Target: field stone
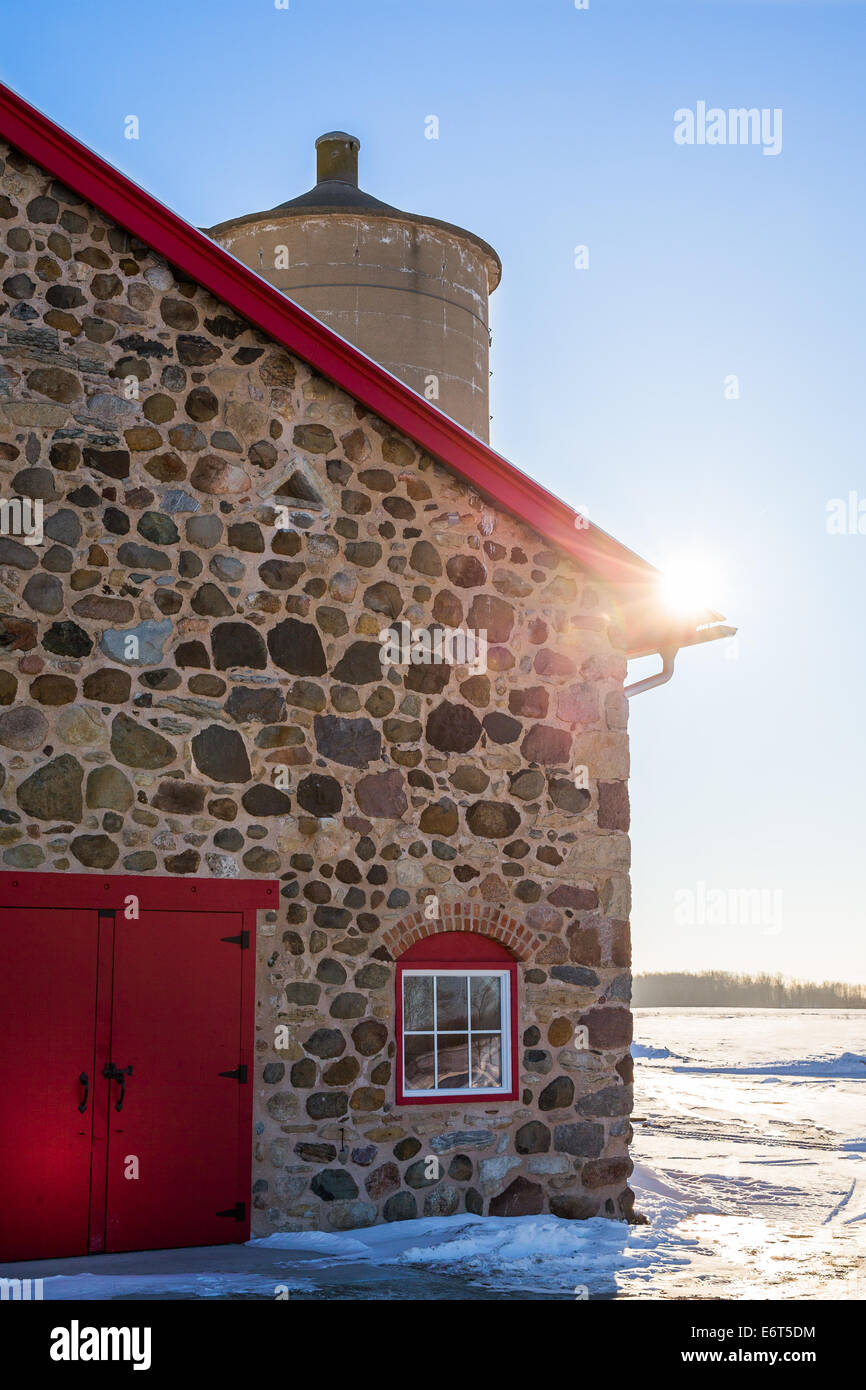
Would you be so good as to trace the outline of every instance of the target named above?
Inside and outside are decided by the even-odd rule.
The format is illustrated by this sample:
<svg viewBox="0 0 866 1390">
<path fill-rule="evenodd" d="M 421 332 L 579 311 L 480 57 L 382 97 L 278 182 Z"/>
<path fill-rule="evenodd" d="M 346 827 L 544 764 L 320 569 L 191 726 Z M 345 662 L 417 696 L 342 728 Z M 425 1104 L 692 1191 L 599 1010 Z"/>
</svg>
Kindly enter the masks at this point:
<svg viewBox="0 0 866 1390">
<path fill-rule="evenodd" d="M 176 759 L 176 749 L 162 735 L 133 719 L 123 712 L 118 712 L 112 723 L 111 750 L 116 760 L 124 765 L 144 769 L 154 769 L 166 766 Z"/>
<path fill-rule="evenodd" d="M 514 833 L 520 823 L 520 815 L 517 809 L 506 803 L 480 801 L 475 803 L 466 811 L 466 823 L 472 833 L 483 838 L 502 839 Z"/>
<path fill-rule="evenodd" d="M 94 835 L 83 835 L 73 838 L 69 847 L 72 854 L 85 866 L 107 870 L 113 867 L 119 855 L 119 847 L 105 834 L 96 834 Z"/>
<path fill-rule="evenodd" d="M 96 808 L 104 807 L 112 811 L 128 811 L 134 800 L 134 796 L 131 784 L 118 767 L 96 767 L 87 774 L 87 785 L 85 791 L 85 800 L 88 806 Z"/>
<path fill-rule="evenodd" d="M 235 582 L 241 579 L 246 571 L 243 563 L 235 558 L 223 555 L 217 555 L 212 557 L 209 563 L 209 569 L 216 577 L 224 582 Z"/>
<path fill-rule="evenodd" d="M 375 1201 L 379 1201 L 400 1188 L 400 1172 L 397 1164 L 391 1161 L 387 1161 L 372 1171 L 365 1179 L 365 1187 L 369 1196 Z"/>
<path fill-rule="evenodd" d="M 388 1198 L 382 1210 L 383 1219 L 387 1222 L 393 1222 L 416 1219 L 417 1214 L 417 1203 L 413 1194 L 405 1191 L 401 1191 Z"/>
<path fill-rule="evenodd" d="M 102 703 L 124 703 L 128 700 L 131 686 L 131 677 L 128 672 L 109 668 L 102 668 L 87 675 L 83 684 L 84 697 Z"/>
<path fill-rule="evenodd" d="M 247 790 L 241 798 L 244 809 L 251 815 L 257 818 L 288 815 L 291 810 L 291 798 L 284 792 L 270 783 L 259 783 Z"/>
<path fill-rule="evenodd" d="M 523 1125 L 517 1132 L 515 1138 L 515 1148 L 517 1153 L 524 1154 L 546 1153 L 550 1150 L 551 1138 L 549 1128 L 539 1121 L 530 1121 Z"/>
<path fill-rule="evenodd" d="M 424 1215 L 430 1217 L 445 1217 L 454 1215 L 459 1209 L 460 1201 L 460 1191 L 452 1184 L 444 1182 L 425 1195 L 423 1207 Z"/>
<path fill-rule="evenodd" d="M 360 1056 L 373 1056 L 383 1049 L 388 1038 L 388 1027 L 376 1019 L 368 1018 L 356 1024 L 351 1033 L 353 1043 Z M 307 1050 L 314 1050 L 306 1043 Z"/>
<path fill-rule="evenodd" d="M 45 856 L 43 851 L 37 844 L 24 844 L 14 846 L 4 851 L 3 862 L 13 868 L 24 869 L 35 869 L 44 862 Z M 3 772 L 0 781 L 1 787 L 5 772 Z"/>
<path fill-rule="evenodd" d="M 334 778 L 317 774 L 310 774 L 299 783 L 297 790 L 298 804 L 311 815 L 319 818 L 333 816 L 340 811 L 343 801 L 343 794 L 339 782 Z"/>
<path fill-rule="evenodd" d="M 0 705 L 9 705 L 14 701 L 17 690 L 18 683 L 17 678 L 13 672 L 0 667 Z M 44 703 L 50 703 L 48 700 Z"/>
<path fill-rule="evenodd" d="M 298 676 L 320 676 L 326 673 L 327 665 L 319 633 L 314 626 L 290 617 L 270 629 L 267 634 L 267 646 L 273 660 L 281 669 Z"/>
<path fill-rule="evenodd" d="M 135 615 L 134 605 L 125 599 L 95 594 L 88 594 L 73 605 L 73 611 L 77 617 L 103 622 L 121 624 L 130 622 Z"/>
<path fill-rule="evenodd" d="M 201 772 L 218 783 L 235 784 L 246 783 L 251 779 L 252 773 L 245 744 L 240 733 L 217 724 L 211 724 L 197 732 L 192 739 L 192 754 L 196 765 Z"/>
<path fill-rule="evenodd" d="M 522 726 L 519 720 L 498 711 L 492 711 L 483 718 L 483 727 L 489 739 L 494 743 L 501 745 L 514 743 L 522 732 Z"/>
<path fill-rule="evenodd" d="M 381 754 L 382 737 L 367 718 L 352 719 L 340 716 L 317 714 L 314 719 L 314 731 L 317 749 L 322 756 L 349 767 L 362 768 L 378 760 Z"/>
<path fill-rule="evenodd" d="M 204 455 L 197 461 L 189 481 L 193 488 L 206 494 L 218 496 L 243 493 L 249 490 L 251 485 L 250 478 L 242 468 L 227 462 L 214 455 Z"/>
<path fill-rule="evenodd" d="M 227 617 L 234 611 L 232 605 L 217 585 L 207 582 L 197 589 L 191 601 L 191 608 L 199 615 L 216 618 Z"/>
<path fill-rule="evenodd" d="M 544 1088 L 540 1094 L 538 1100 L 539 1109 L 543 1111 L 563 1109 L 572 1105 L 574 1101 L 574 1082 L 568 1077 L 561 1075 L 552 1079 Z"/>
<path fill-rule="evenodd" d="M 191 517 L 185 523 L 186 536 L 189 543 L 206 548 L 211 548 L 219 543 L 223 529 L 223 524 L 218 515 L 211 513 L 206 513 Z"/>
<path fill-rule="evenodd" d="M 526 734 L 521 745 L 521 752 L 527 761 L 545 765 L 554 764 L 566 764 L 570 761 L 572 746 L 572 738 L 569 732 L 547 725 L 535 724 Z"/>
<path fill-rule="evenodd" d="M 517 1176 L 501 1194 L 491 1199 L 489 1210 L 490 1216 L 509 1217 L 540 1214 L 543 1209 L 544 1195 L 542 1187 L 521 1176 Z"/>
<path fill-rule="evenodd" d="M 523 800 L 530 801 L 535 800 L 540 796 L 545 787 L 545 777 L 539 770 L 523 770 L 513 776 L 510 787 L 511 794 Z"/>
<path fill-rule="evenodd" d="M 515 611 L 513 606 L 502 599 L 489 595 L 483 594 L 474 596 L 467 618 L 467 626 L 476 631 L 485 631 L 488 645 L 507 643 L 511 635 L 515 619 Z"/>
<path fill-rule="evenodd" d="M 439 751 L 465 753 L 471 750 L 479 740 L 483 727 L 469 706 L 444 701 L 431 711 L 428 717 L 425 733 L 427 741 Z"/>
<path fill-rule="evenodd" d="M 38 768 L 20 783 L 16 794 L 18 803 L 25 815 L 32 816 L 37 820 L 62 821 L 80 822 L 83 812 L 81 793 L 81 784 L 84 774 L 80 765 L 70 753 L 62 753 L 59 757 Z"/>
<path fill-rule="evenodd" d="M 307 1114 L 313 1119 L 338 1119 L 346 1114 L 348 1110 L 348 1095 L 343 1090 L 330 1093 L 315 1093 L 307 1098 L 306 1105 Z"/>
<path fill-rule="evenodd" d="M 256 669 L 265 669 L 267 665 L 267 657 L 264 640 L 259 632 L 249 624 L 241 621 L 216 623 L 211 632 L 211 642 L 215 669 L 222 670 L 237 667 Z"/>
<path fill-rule="evenodd" d="M 226 710 L 237 723 L 252 723 L 277 724 L 286 718 L 286 708 L 284 696 L 280 690 L 272 687 L 247 688 L 238 686 L 232 689 L 225 705 Z"/>
<path fill-rule="evenodd" d="M 447 797 L 441 797 L 438 802 L 428 805 L 422 813 L 419 824 L 419 828 L 423 833 L 440 836 L 449 836 L 454 834 L 458 827 L 459 819 L 457 805 Z"/>
<path fill-rule="evenodd" d="M 0 537 L 0 565 L 9 565 L 16 568 L 29 570 L 35 568 L 38 560 L 33 548 L 8 537 Z"/>
<path fill-rule="evenodd" d="M 44 714 L 39 710 L 25 706 L 17 706 L 3 711 L 0 715 L 0 744 L 8 748 L 19 751 L 33 751 L 45 743 L 49 732 L 49 724 Z"/>
<path fill-rule="evenodd" d="M 41 613 L 53 615 L 61 611 L 64 603 L 63 586 L 55 576 L 41 571 L 33 575 L 28 579 L 23 591 L 23 597 L 31 608 Z"/>
<path fill-rule="evenodd" d="M 596 1158 L 601 1154 L 604 1146 L 604 1128 L 602 1124 L 586 1122 L 557 1124 L 554 1129 L 554 1147 L 556 1151 L 580 1157 Z"/>
<path fill-rule="evenodd" d="M 356 641 L 349 646 L 332 672 L 332 679 L 347 684 L 362 685 L 382 681 L 381 647 L 378 642 Z"/>
<path fill-rule="evenodd" d="M 89 655 L 93 647 L 92 638 L 77 624 L 69 620 L 62 620 L 52 624 L 42 638 L 42 646 L 48 651 L 55 655 L 75 657 L 83 657 Z"/>
<path fill-rule="evenodd" d="M 432 1187 L 441 1180 L 438 1172 L 431 1176 L 427 1174 L 428 1165 L 425 1159 L 421 1158 L 409 1165 L 404 1174 L 404 1181 L 411 1187 L 417 1190 Z"/>
<path fill-rule="evenodd" d="M 452 784 L 456 789 L 476 795 L 480 794 L 486 790 L 490 781 L 489 776 L 477 767 L 466 765 L 457 768 L 451 777 Z"/>
<path fill-rule="evenodd" d="M 125 665 L 139 667 L 156 665 L 162 660 L 165 643 L 173 631 L 173 625 L 169 619 L 158 621 L 148 619 L 131 628 L 107 628 L 103 633 L 100 643 L 101 650 L 113 660 L 121 662 Z M 138 648 L 137 655 L 125 655 L 130 649 L 129 637 L 136 638 Z"/>
<path fill-rule="evenodd" d="M 566 778 L 552 778 L 548 788 L 548 793 L 552 802 L 561 810 L 570 814 L 579 814 L 586 810 L 591 801 L 591 794 L 588 789 L 578 787 L 571 781 Z"/>
<path fill-rule="evenodd" d="M 373 818 L 391 818 L 398 819 L 407 811 L 408 805 L 401 773 L 395 769 L 381 774 L 373 774 L 360 779 L 355 788 L 355 795 L 358 806 L 362 813 Z"/>
<path fill-rule="evenodd" d="M 281 866 L 280 855 L 275 851 L 260 846 L 256 846 L 246 852 L 243 857 L 243 864 L 250 872 L 273 875 L 278 872 Z"/>
<path fill-rule="evenodd" d="M 330 1028 L 319 1028 L 313 1032 L 303 1045 L 306 1051 L 322 1059 L 335 1058 L 340 1056 L 344 1053 L 346 1046 L 346 1041 L 342 1031 Z"/>
<path fill-rule="evenodd" d="M 417 572 L 433 578 L 441 576 L 443 567 L 439 552 L 429 541 L 420 540 L 415 542 L 409 558 L 409 567 Z"/>
<path fill-rule="evenodd" d="M 142 536 L 156 545 L 166 546 L 179 542 L 180 538 L 176 525 L 169 516 L 155 512 L 145 512 L 138 521 L 137 529 Z"/>
<path fill-rule="evenodd" d="M 465 588 L 482 586 L 486 580 L 486 572 L 483 565 L 475 556 L 462 554 L 450 557 L 445 565 L 448 578 L 455 586 Z"/>
</svg>

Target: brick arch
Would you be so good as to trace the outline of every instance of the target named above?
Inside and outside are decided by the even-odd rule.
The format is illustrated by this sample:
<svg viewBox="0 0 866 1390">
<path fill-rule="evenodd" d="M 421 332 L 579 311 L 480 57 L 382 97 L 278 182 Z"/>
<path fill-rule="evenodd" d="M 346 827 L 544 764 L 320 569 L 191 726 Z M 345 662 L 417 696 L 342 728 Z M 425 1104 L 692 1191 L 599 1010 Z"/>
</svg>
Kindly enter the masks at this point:
<svg viewBox="0 0 866 1390">
<path fill-rule="evenodd" d="M 440 903 L 438 918 L 426 919 L 422 908 L 418 909 L 384 932 L 383 941 L 396 959 L 411 946 L 427 937 L 445 932 L 464 931 L 490 937 L 501 943 L 520 961 L 530 962 L 540 943 L 524 925 L 513 918 L 503 909 L 490 904 L 473 902 Z"/>
</svg>

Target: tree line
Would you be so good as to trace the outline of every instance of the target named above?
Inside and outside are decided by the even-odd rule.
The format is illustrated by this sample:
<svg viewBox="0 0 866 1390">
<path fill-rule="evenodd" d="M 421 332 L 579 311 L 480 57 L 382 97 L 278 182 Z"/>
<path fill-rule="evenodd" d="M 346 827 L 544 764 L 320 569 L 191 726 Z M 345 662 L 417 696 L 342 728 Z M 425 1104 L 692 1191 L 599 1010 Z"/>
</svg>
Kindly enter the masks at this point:
<svg viewBox="0 0 866 1390">
<path fill-rule="evenodd" d="M 762 974 L 750 975 L 719 971 L 697 973 L 683 972 L 664 972 L 639 974 L 634 977 L 632 1003 L 636 1007 L 701 1006 L 727 1006 L 777 1008 L 866 1008 L 866 986 L 835 981 L 818 982 L 789 980 L 781 975 Z"/>
</svg>

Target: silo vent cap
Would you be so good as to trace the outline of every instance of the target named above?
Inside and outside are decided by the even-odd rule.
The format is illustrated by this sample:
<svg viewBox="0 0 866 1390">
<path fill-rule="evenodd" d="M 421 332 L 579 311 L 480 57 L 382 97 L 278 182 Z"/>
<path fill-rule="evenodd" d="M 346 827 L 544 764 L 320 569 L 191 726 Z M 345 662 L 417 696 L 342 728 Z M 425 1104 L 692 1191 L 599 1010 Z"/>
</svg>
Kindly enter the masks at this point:
<svg viewBox="0 0 866 1390">
<path fill-rule="evenodd" d="M 358 157 L 360 142 L 356 137 L 341 131 L 334 131 L 322 135 L 316 140 L 317 164 L 317 182 L 336 180 L 358 187 Z"/>
</svg>

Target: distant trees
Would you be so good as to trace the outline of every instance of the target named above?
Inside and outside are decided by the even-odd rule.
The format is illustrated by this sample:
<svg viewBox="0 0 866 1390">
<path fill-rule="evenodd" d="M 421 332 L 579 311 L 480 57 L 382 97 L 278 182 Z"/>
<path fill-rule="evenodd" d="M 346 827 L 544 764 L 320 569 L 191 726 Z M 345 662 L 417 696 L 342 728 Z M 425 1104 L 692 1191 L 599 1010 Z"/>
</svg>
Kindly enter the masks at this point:
<svg viewBox="0 0 866 1390">
<path fill-rule="evenodd" d="M 835 981 L 816 982 L 792 981 L 780 975 L 761 974 L 752 976 L 719 971 L 697 973 L 677 972 L 639 974 L 634 977 L 632 1004 L 636 1007 L 699 1006 L 727 1006 L 769 1008 L 833 1008 L 866 1009 L 866 986 Z"/>
</svg>

